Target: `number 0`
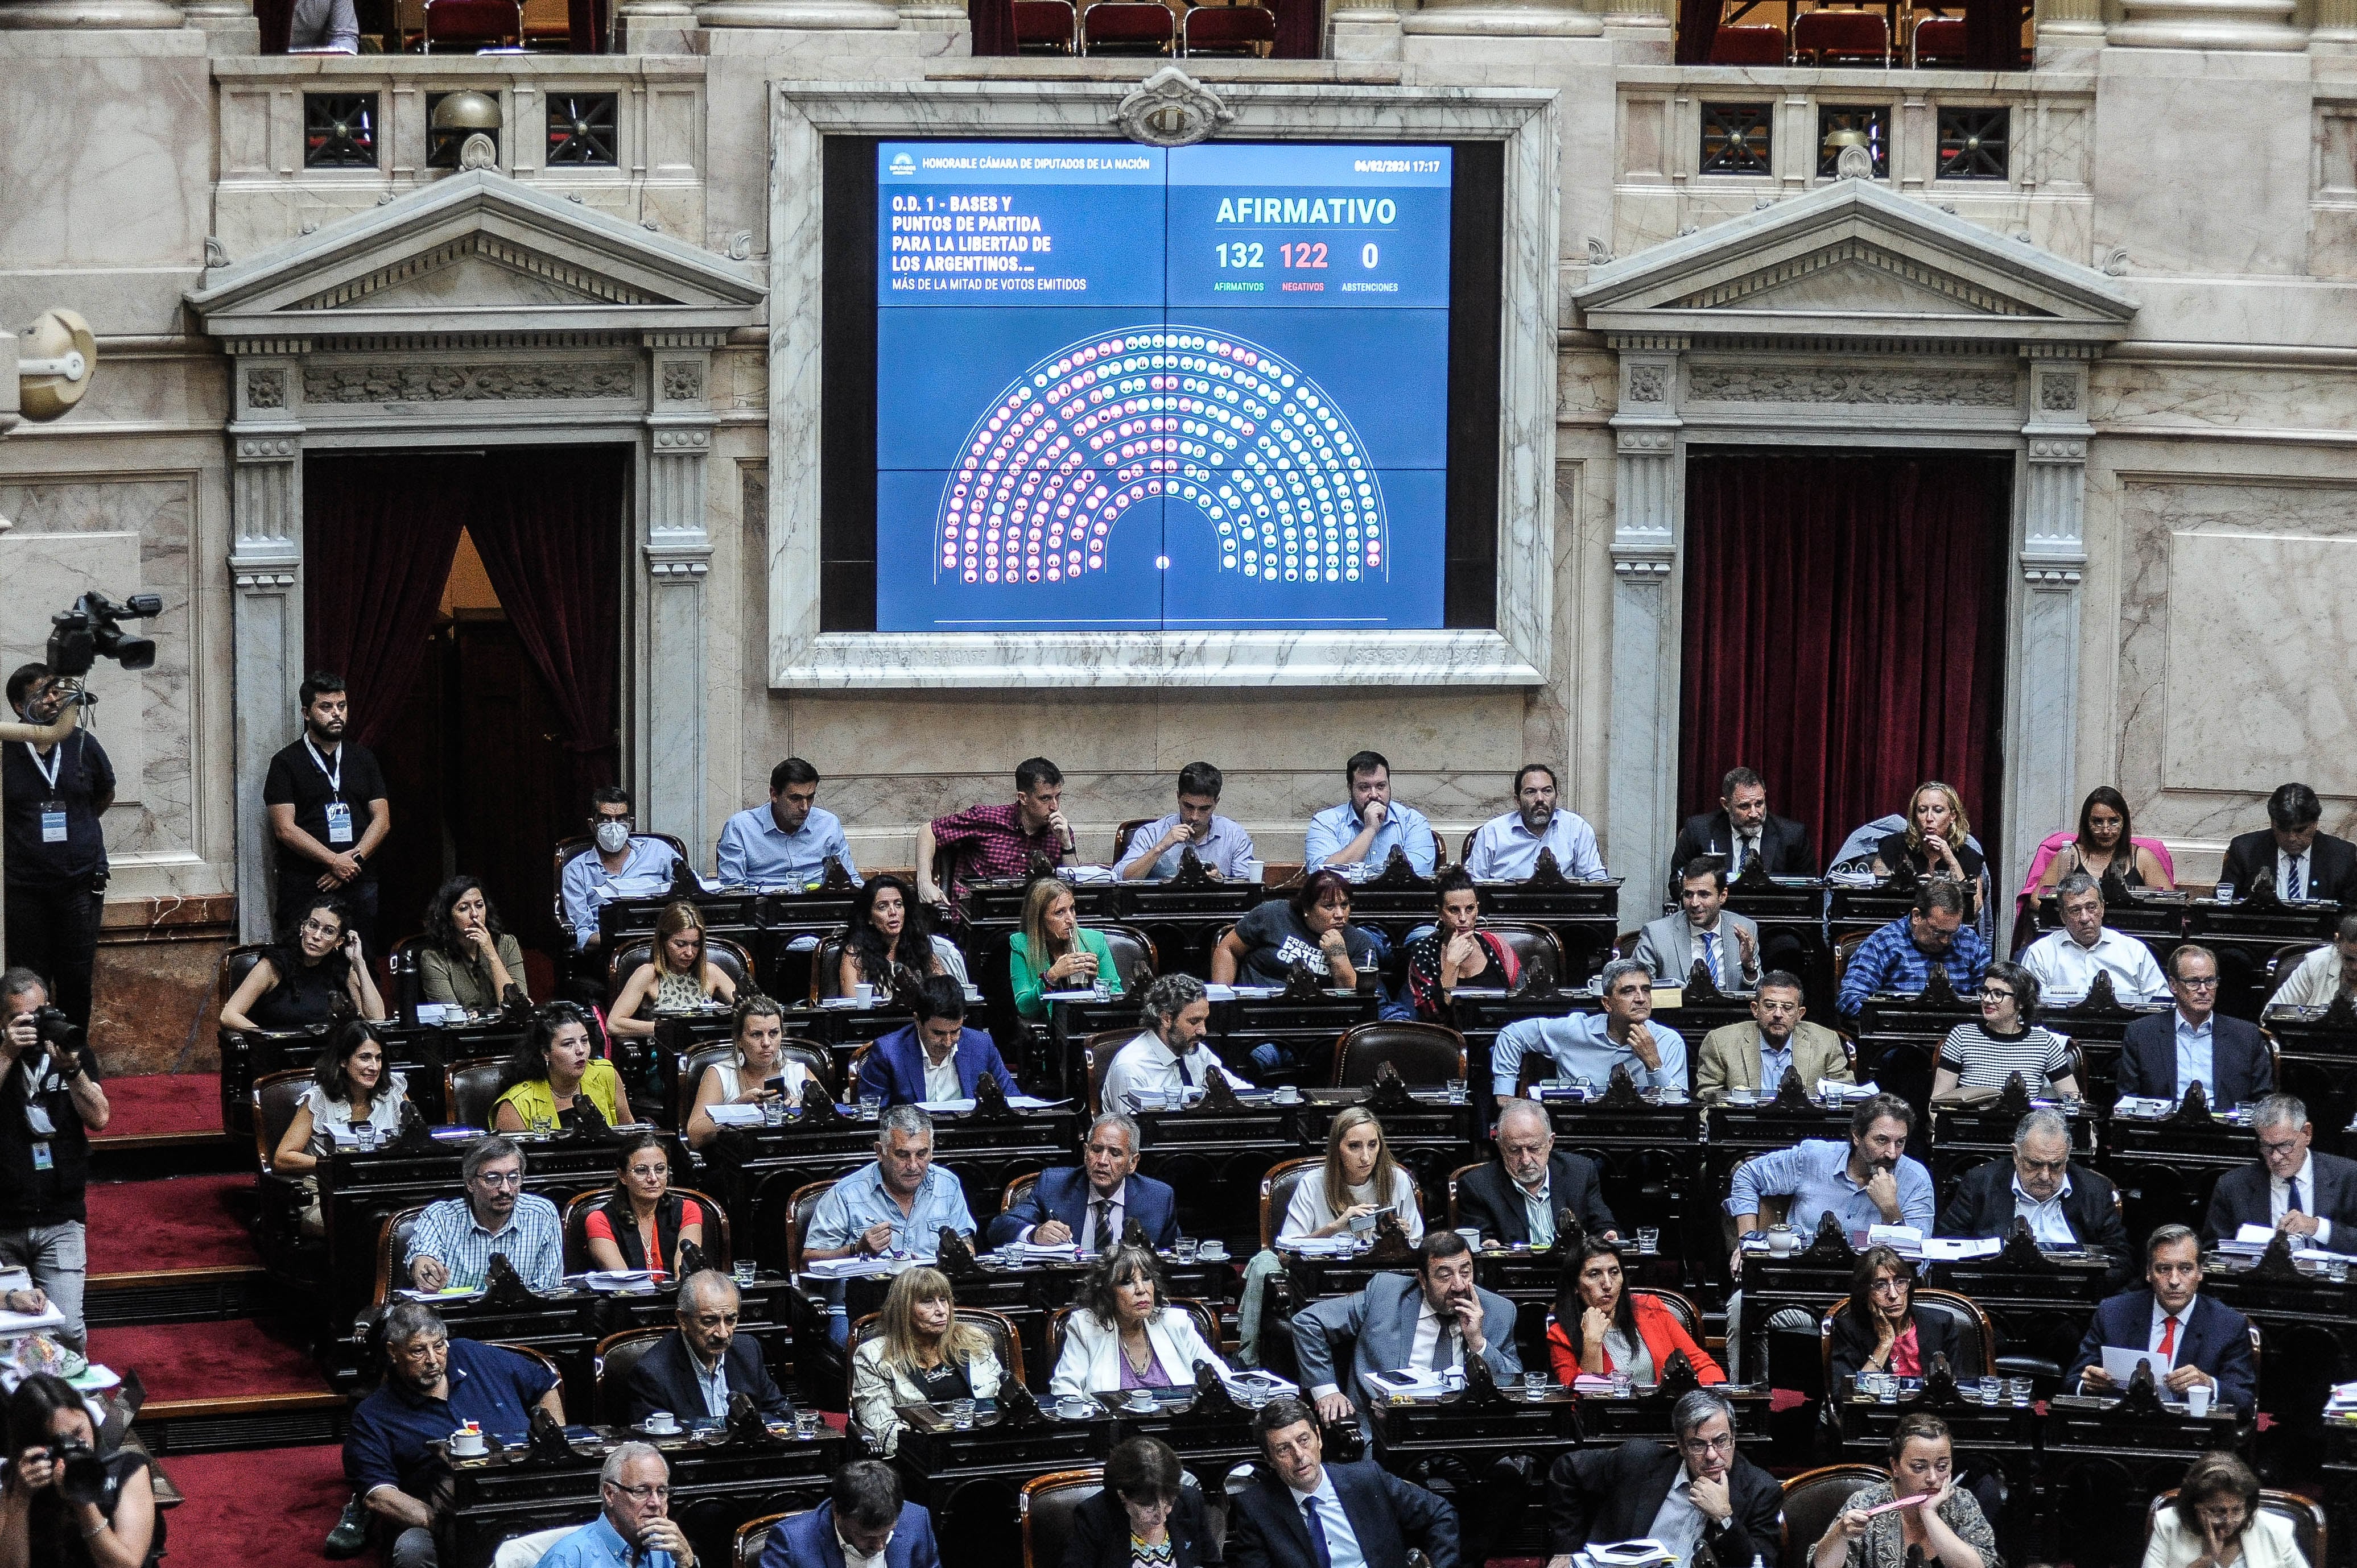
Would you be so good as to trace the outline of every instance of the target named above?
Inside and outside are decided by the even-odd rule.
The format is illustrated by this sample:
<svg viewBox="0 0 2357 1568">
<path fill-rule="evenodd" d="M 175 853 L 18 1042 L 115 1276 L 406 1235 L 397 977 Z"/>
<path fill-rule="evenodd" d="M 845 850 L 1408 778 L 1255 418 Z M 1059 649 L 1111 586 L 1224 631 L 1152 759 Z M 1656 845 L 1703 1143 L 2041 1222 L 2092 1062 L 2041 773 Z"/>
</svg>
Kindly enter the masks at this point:
<svg viewBox="0 0 2357 1568">
<path fill-rule="evenodd" d="M 1378 266 L 1379 255 L 1378 248 L 1375 243 L 1370 242 L 1363 246 L 1361 259 L 1363 267 L 1371 270 Z"/>
</svg>

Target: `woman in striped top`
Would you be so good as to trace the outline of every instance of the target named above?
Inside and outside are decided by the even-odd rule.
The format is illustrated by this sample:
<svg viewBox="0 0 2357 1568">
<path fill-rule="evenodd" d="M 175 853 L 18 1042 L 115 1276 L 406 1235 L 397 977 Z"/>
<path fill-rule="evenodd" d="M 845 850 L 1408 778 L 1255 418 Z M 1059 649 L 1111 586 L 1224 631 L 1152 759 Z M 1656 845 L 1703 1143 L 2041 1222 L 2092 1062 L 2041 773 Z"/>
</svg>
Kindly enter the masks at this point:
<svg viewBox="0 0 2357 1568">
<path fill-rule="evenodd" d="M 1980 998 L 1982 1016 L 1980 1023 L 1958 1025 L 1946 1037 L 1939 1052 L 1932 1093 L 1935 1101 L 1957 1090 L 2002 1089 L 2010 1074 L 2018 1071 L 2035 1093 L 2041 1080 L 2050 1080 L 2055 1093 L 2074 1098 L 2080 1090 L 2069 1069 L 2068 1039 L 2030 1023 L 2039 1004 L 2039 984 L 2034 975 L 2018 964 L 1999 961 L 1988 964 Z"/>
</svg>

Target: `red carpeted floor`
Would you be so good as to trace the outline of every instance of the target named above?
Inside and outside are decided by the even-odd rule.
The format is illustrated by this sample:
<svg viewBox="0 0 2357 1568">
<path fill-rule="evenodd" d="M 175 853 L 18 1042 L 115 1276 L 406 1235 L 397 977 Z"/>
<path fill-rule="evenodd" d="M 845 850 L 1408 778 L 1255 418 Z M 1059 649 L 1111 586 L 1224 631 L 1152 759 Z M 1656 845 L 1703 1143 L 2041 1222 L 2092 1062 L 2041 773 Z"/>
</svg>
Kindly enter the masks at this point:
<svg viewBox="0 0 2357 1568">
<path fill-rule="evenodd" d="M 339 1445 L 320 1445 L 281 1449 L 167 1455 L 163 1466 L 188 1499 L 167 1517 L 168 1560 L 174 1568 L 252 1568 L 255 1564 L 327 1563 L 321 1545 L 350 1495 Z"/>
<path fill-rule="evenodd" d="M 182 1133 L 218 1133 L 222 1132 L 220 1103 L 221 1081 L 218 1072 L 132 1076 L 107 1079 L 103 1086 L 112 1108 L 108 1128 L 99 1138 L 135 1134 Z"/>
<path fill-rule="evenodd" d="M 90 1358 L 119 1371 L 135 1368 L 142 1377 L 148 1402 L 248 1397 L 264 1394 L 325 1392 L 328 1385 L 301 1344 L 279 1338 L 252 1319 L 91 1328 Z"/>
<path fill-rule="evenodd" d="M 221 1266 L 259 1266 L 262 1262 L 244 1218 L 254 1203 L 255 1177 L 249 1173 L 93 1185 L 88 1191 L 89 1273 L 97 1274 Z"/>
</svg>

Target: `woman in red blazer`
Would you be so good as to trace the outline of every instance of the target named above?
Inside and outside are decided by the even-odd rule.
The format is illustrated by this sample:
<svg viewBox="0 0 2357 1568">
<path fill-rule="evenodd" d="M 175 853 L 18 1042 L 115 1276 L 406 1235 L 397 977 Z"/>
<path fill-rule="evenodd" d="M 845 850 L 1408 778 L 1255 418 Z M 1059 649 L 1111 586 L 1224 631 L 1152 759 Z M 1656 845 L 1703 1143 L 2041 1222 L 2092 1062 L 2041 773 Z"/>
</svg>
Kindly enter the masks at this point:
<svg viewBox="0 0 2357 1568">
<path fill-rule="evenodd" d="M 1674 1313 L 1651 1295 L 1636 1295 L 1626 1288 L 1615 1242 L 1593 1237 L 1585 1239 L 1571 1252 L 1547 1336 L 1549 1359 L 1556 1383 L 1568 1386 L 1579 1373 L 1607 1377 L 1617 1370 L 1628 1370 L 1639 1385 L 1655 1384 L 1672 1355 L 1684 1352 L 1702 1385 L 1726 1383 L 1726 1372 L 1688 1333 Z"/>
</svg>

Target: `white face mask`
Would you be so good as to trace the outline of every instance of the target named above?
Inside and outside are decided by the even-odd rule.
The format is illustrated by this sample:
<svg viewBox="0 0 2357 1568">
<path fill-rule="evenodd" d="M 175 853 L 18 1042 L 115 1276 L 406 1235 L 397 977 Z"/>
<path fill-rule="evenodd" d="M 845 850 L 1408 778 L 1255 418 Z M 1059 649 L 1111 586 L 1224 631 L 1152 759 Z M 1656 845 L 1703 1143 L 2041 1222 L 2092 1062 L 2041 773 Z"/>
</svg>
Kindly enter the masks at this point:
<svg viewBox="0 0 2357 1568">
<path fill-rule="evenodd" d="M 599 850 L 608 854 L 619 853 L 627 847 L 630 835 L 630 824 L 625 821 L 608 819 L 601 822 L 596 829 L 595 838 Z"/>
</svg>

